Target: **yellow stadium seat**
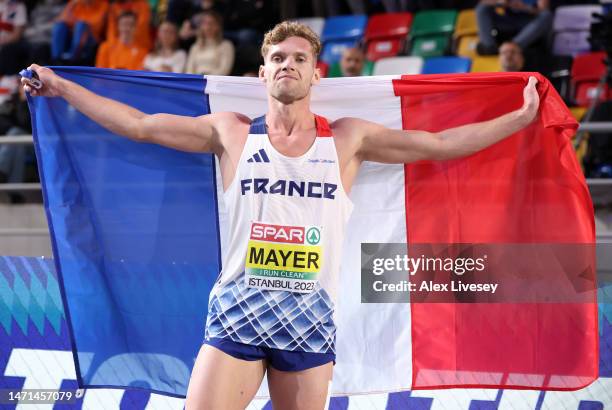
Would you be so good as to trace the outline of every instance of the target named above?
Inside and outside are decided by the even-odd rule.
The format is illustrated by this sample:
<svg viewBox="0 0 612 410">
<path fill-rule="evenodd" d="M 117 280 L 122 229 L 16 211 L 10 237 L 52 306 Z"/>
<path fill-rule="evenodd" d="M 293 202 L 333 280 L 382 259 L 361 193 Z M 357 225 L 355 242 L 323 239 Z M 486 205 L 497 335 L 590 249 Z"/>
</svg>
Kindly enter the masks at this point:
<svg viewBox="0 0 612 410">
<path fill-rule="evenodd" d="M 582 117 L 583 117 L 587 110 L 587 108 L 585 107 L 569 107 L 570 111 L 572 115 L 577 121 L 581 121 Z"/>
<path fill-rule="evenodd" d="M 471 35 L 478 35 L 478 29 L 476 17 L 475 10 L 471 9 L 469 10 L 464 10 L 459 13 L 457 19 L 454 33 L 454 37 L 457 39 L 464 36 Z"/>
<path fill-rule="evenodd" d="M 498 56 L 478 56 L 473 59 L 471 68 L 471 72 L 500 72 L 501 68 L 499 61 Z"/>
<path fill-rule="evenodd" d="M 580 165 L 583 172 L 584 174 L 584 158 L 588 150 L 589 138 L 588 134 L 586 137 L 582 139 L 577 147 L 573 143 L 575 150 L 577 159 Z"/>
<path fill-rule="evenodd" d="M 478 56 L 476 49 L 477 44 L 479 39 L 477 35 L 467 35 L 460 38 L 456 54 L 459 56 L 472 58 L 472 59 Z"/>
</svg>

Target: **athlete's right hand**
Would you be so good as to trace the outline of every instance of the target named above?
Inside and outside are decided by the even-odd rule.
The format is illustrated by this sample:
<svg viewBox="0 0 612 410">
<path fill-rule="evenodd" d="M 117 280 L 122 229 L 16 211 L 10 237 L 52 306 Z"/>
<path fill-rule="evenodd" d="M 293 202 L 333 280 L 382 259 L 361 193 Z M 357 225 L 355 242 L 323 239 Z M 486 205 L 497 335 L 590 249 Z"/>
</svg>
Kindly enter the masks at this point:
<svg viewBox="0 0 612 410">
<path fill-rule="evenodd" d="M 21 78 L 21 83 L 25 91 L 29 93 L 33 96 L 56 97 L 61 95 L 61 77 L 55 74 L 51 69 L 34 64 L 33 64 L 27 69 L 34 71 L 43 85 L 39 90 L 30 86 L 26 78 Z"/>
</svg>

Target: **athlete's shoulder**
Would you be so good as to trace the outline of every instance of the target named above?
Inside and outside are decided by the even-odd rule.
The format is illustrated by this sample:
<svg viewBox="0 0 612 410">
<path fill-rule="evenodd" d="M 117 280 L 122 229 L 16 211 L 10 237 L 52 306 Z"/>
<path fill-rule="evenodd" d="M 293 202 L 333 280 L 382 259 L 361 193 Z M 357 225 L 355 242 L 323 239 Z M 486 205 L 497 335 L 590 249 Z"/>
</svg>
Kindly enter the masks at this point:
<svg viewBox="0 0 612 410">
<path fill-rule="evenodd" d="M 230 127 L 244 125 L 249 126 L 252 120 L 247 116 L 243 114 L 235 112 L 216 112 L 199 117 L 202 119 L 210 122 L 214 125 L 222 128 L 226 127 Z"/>
<path fill-rule="evenodd" d="M 354 117 L 342 117 L 330 123 L 330 127 L 334 136 L 341 138 L 357 138 L 363 136 L 371 129 L 375 127 L 380 127 L 380 125 L 370 121 Z"/>
<path fill-rule="evenodd" d="M 247 135 L 251 120 L 245 115 L 234 112 L 218 112 L 201 116 L 198 120 L 202 121 L 202 125 L 207 124 L 211 126 L 216 134 L 222 139 L 229 137 L 233 139 L 242 134 Z"/>
</svg>

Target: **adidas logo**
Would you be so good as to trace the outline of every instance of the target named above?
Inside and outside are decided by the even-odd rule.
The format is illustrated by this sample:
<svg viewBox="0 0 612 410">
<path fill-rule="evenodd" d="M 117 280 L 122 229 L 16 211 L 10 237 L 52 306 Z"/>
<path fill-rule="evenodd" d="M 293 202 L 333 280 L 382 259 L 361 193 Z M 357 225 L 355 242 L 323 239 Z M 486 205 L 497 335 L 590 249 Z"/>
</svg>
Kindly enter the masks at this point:
<svg viewBox="0 0 612 410">
<path fill-rule="evenodd" d="M 269 164 L 270 160 L 267 154 L 264 149 L 261 149 L 246 161 L 250 163 L 255 162 L 265 162 Z"/>
</svg>

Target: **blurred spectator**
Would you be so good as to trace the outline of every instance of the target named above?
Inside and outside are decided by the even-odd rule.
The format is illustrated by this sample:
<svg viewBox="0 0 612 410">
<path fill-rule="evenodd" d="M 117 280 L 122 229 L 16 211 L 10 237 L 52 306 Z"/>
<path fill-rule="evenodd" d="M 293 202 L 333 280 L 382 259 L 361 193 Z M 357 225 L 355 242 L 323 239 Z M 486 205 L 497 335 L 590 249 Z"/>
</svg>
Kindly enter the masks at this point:
<svg viewBox="0 0 612 410">
<path fill-rule="evenodd" d="M 367 2 L 364 0 L 348 0 L 344 1 L 340 0 L 326 0 L 325 3 L 327 7 L 328 16 L 333 16 L 337 15 L 344 14 L 343 9 L 343 3 L 348 4 L 351 14 L 367 14 Z"/>
<path fill-rule="evenodd" d="M 22 68 L 34 61 L 42 65 L 47 65 L 51 62 L 50 57 L 51 31 L 52 33 L 53 22 L 62 11 L 64 7 L 61 0 L 43 0 L 37 3 L 30 15 L 30 20 L 26 26 L 23 35 L 22 40 L 6 45 L 6 49 L 0 60 L 8 59 L 4 62 L 12 65 L 11 74 L 15 73 Z"/>
<path fill-rule="evenodd" d="M 413 11 L 414 7 L 410 8 L 410 0 L 382 0 L 382 4 L 383 4 L 386 12 L 389 13 L 402 12 Z"/>
<path fill-rule="evenodd" d="M 499 60 L 502 72 L 515 72 L 522 71 L 525 65 L 525 59 L 522 50 L 517 43 L 509 42 L 504 42 L 499 49 Z"/>
<path fill-rule="evenodd" d="M 190 19 L 197 14 L 207 11 L 215 11 L 221 15 L 225 14 L 225 8 L 223 3 L 213 0 L 169 0 L 168 5 L 168 12 L 165 19 L 171 21 L 183 30 L 183 26 L 190 23 Z M 195 30 L 197 26 L 192 24 L 189 28 L 191 29 L 190 36 L 191 38 L 195 37 Z"/>
<path fill-rule="evenodd" d="M 348 6 L 349 12 L 353 14 L 367 14 L 367 4 L 366 0 L 311 0 L 312 10 L 312 15 L 320 17 L 333 16 L 345 13 L 346 6 Z M 280 0 L 280 15 L 282 20 L 290 20 L 299 17 L 300 6 L 301 1 L 295 0 Z"/>
<path fill-rule="evenodd" d="M 543 36 L 551 29 L 553 16 L 549 8 L 549 0 L 482 0 L 476 8 L 477 19 L 479 31 L 479 42 L 477 46 L 478 53 L 482 55 L 497 54 L 497 45 L 493 33 L 494 28 L 499 32 L 516 34 L 511 40 L 524 50 Z M 499 15 L 496 9 L 503 6 L 504 13 Z"/>
<path fill-rule="evenodd" d="M 221 16 L 215 12 L 204 12 L 201 18 L 197 33 L 197 39 L 191 48 L 189 52 L 186 68 L 186 73 L 199 74 L 224 75 L 229 75 L 233 66 L 235 55 L 235 51 L 234 47 L 230 41 L 223 38 L 223 22 Z"/>
<path fill-rule="evenodd" d="M 27 13 L 25 5 L 21 2 L 16 0 L 0 0 L 0 75 L 7 75 L 16 74 L 21 68 L 21 62 L 14 58 L 15 50 L 23 46 L 22 41 L 22 37 L 27 21 Z"/>
<path fill-rule="evenodd" d="M 13 92 L 9 99 L 4 99 L 0 104 L 0 134 L 11 135 L 24 135 L 32 133 L 29 112 L 26 97 L 23 88 L 18 86 L 18 76 L 12 76 L 11 80 L 14 85 Z M 25 172 L 26 158 L 34 156 L 33 146 L 21 144 L 0 144 L 0 183 L 20 183 L 25 182 Z M 22 202 L 23 198 L 18 194 L 11 194 L 11 203 Z M 3 87 L 9 85 L 4 81 L 0 81 Z"/>
<path fill-rule="evenodd" d="M 101 41 L 108 11 L 109 6 L 107 0 L 70 0 L 59 18 L 59 20 L 53 27 L 51 54 L 54 60 L 65 60 L 72 61 L 91 56 L 95 50 L 96 45 Z"/>
<path fill-rule="evenodd" d="M 197 32 L 203 13 L 208 12 L 215 12 L 222 16 L 225 10 L 225 7 L 217 1 L 211 0 L 201 0 L 194 5 L 194 4 L 189 3 L 190 7 L 184 3 L 182 8 L 177 7 L 187 0 L 172 0 L 172 5 L 184 12 L 179 14 L 178 10 L 172 13 L 177 16 L 170 20 L 177 22 L 175 19 L 180 18 L 179 22 L 176 23 L 180 26 L 179 36 L 182 41 L 187 41 L 187 44 L 191 45 L 197 34 Z"/>
<path fill-rule="evenodd" d="M 301 4 L 305 1 L 301 0 L 280 0 L 279 5 L 280 20 L 292 20 L 297 18 L 302 15 L 300 14 Z M 326 9 L 325 0 L 311 0 L 312 12 L 310 13 L 312 16 L 323 17 L 327 16 Z"/>
<path fill-rule="evenodd" d="M 99 48 L 96 60 L 96 67 L 101 67 L 119 69 L 123 69 L 138 70 L 143 68 L 143 61 L 147 54 L 147 50 L 139 46 L 135 42 L 135 36 L 137 24 L 137 17 L 133 12 L 125 11 L 118 18 L 117 25 L 119 36 L 117 40 L 106 40 Z"/>
<path fill-rule="evenodd" d="M 147 51 L 151 49 L 151 34 L 150 29 L 151 13 L 149 4 L 147 0 L 116 0 L 110 4 L 108 15 L 108 22 L 106 36 L 106 41 L 112 41 L 117 39 L 119 35 L 117 26 L 118 18 L 123 12 L 130 11 L 136 16 L 136 27 L 134 37 L 134 43 Z"/>
<path fill-rule="evenodd" d="M 226 0 L 227 8 L 224 17 L 224 36 L 231 41 L 238 47 L 245 45 L 259 45 L 263 39 L 263 32 L 266 28 L 266 10 L 264 9 L 265 3 L 263 0 Z"/>
<path fill-rule="evenodd" d="M 174 22 L 166 21 L 161 23 L 158 29 L 156 43 L 153 51 L 146 56 L 144 63 L 144 70 L 183 73 L 187 57 L 185 50 L 178 49 L 178 29 Z"/>
<path fill-rule="evenodd" d="M 14 124 L 14 119 L 13 117 L 15 105 L 15 98 L 18 92 L 19 86 L 19 75 L 5 75 L 0 77 L 0 135 L 4 135 Z"/>
<path fill-rule="evenodd" d="M 343 76 L 348 77 L 357 76 L 361 76 L 364 66 L 365 60 L 365 56 L 362 50 L 358 48 L 346 48 L 343 52 L 340 62 L 340 68 Z"/>
</svg>

